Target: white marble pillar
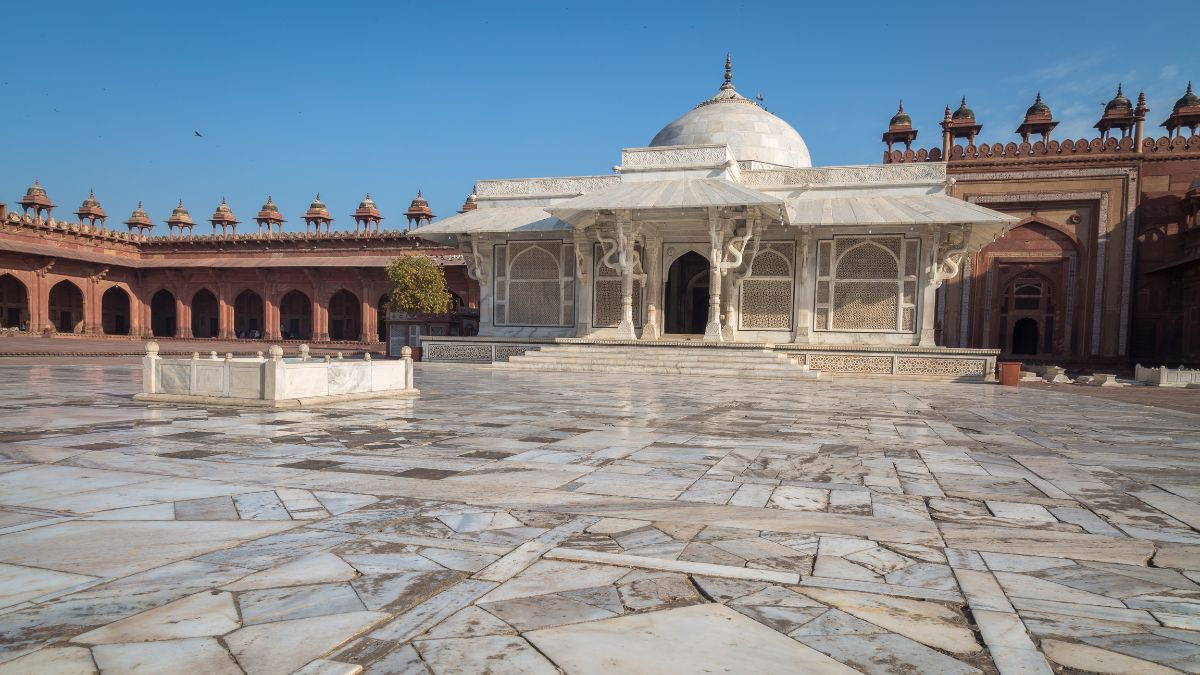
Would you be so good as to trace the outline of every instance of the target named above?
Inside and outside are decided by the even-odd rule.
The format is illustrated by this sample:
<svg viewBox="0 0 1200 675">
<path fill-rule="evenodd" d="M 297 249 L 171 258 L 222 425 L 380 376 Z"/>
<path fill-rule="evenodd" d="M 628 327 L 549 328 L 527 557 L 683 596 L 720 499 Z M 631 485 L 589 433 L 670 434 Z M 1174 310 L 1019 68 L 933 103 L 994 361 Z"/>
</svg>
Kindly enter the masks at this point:
<svg viewBox="0 0 1200 675">
<path fill-rule="evenodd" d="M 655 237 L 647 237 L 643 250 L 642 270 L 645 276 L 646 281 L 643 287 L 643 295 L 646 306 L 646 312 L 645 323 L 642 334 L 642 340 L 656 340 L 661 337 L 660 318 L 658 313 L 659 301 L 662 296 L 662 282 L 661 263 L 662 239 Z"/>
<path fill-rule="evenodd" d="M 576 286 L 574 310 L 575 314 L 575 337 L 585 337 L 591 334 L 591 321 L 593 309 L 593 299 L 592 278 L 596 268 L 593 244 L 589 232 L 585 230 L 576 230 L 574 234 L 574 250 L 577 288 Z"/>
<path fill-rule="evenodd" d="M 479 284 L 480 294 L 479 305 L 481 329 L 490 333 L 494 327 L 492 321 L 492 302 L 494 290 L 492 275 L 492 263 L 495 243 L 478 235 L 459 235 L 459 243 L 467 268 L 467 276 Z"/>
<path fill-rule="evenodd" d="M 628 218 L 623 218 L 618 220 L 615 227 L 616 240 L 618 248 L 617 255 L 617 264 L 622 283 L 622 317 L 616 331 L 616 338 L 622 340 L 636 340 L 637 336 L 635 330 L 633 318 L 633 289 L 635 260 L 634 253 L 635 239 L 632 221 Z"/>
<path fill-rule="evenodd" d="M 708 224 L 710 239 L 710 267 L 708 316 L 703 339 L 707 341 L 722 341 L 721 320 L 720 314 L 722 277 L 721 266 L 723 260 L 724 232 L 723 224 L 715 211 L 710 211 L 708 218 Z"/>
<path fill-rule="evenodd" d="M 796 260 L 796 276 L 795 303 L 793 309 L 793 343 L 809 343 L 811 339 L 812 311 L 815 299 L 815 290 L 814 281 L 815 277 L 816 243 L 811 231 L 798 228 L 795 232 Z"/>
<path fill-rule="evenodd" d="M 921 235 L 921 245 L 927 273 L 918 277 L 921 285 L 919 303 L 917 310 L 918 346 L 934 346 L 935 342 L 936 300 L 936 292 L 941 283 L 939 272 L 940 262 L 938 252 L 940 235 L 936 237 L 933 231 L 927 231 Z"/>
</svg>

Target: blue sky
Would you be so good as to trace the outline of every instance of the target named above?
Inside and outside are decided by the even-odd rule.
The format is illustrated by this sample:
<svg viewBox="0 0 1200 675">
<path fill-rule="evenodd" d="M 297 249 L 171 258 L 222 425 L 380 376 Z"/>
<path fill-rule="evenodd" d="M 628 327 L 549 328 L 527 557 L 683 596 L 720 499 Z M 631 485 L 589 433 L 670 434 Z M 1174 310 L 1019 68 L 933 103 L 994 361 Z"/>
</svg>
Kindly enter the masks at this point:
<svg viewBox="0 0 1200 675">
<path fill-rule="evenodd" d="M 369 190 L 393 228 L 417 189 L 422 189 L 439 217 L 453 214 L 478 178 L 607 173 L 619 160 L 619 148 L 646 145 L 658 129 L 718 90 L 726 50 L 734 54 L 734 82 L 744 95 L 764 94 L 766 106 L 804 135 L 816 165 L 880 162 L 882 132 L 902 96 L 925 148 L 940 144 L 937 125 L 945 105 L 966 94 L 989 142 L 1007 142 L 1039 89 L 1061 123 L 1055 138 L 1090 136 L 1092 126 L 1120 80 L 1131 98 L 1146 91 L 1154 136 L 1190 77 L 1200 83 L 1200 53 L 1180 29 L 1193 12 L 1191 2 L 1020 2 L 966 3 L 640 2 L 572 3 L 450 2 L 60 3 L 0 4 L 7 26 L 0 75 L 0 197 L 12 206 L 36 176 L 59 205 L 73 211 L 92 187 L 113 221 L 124 221 L 139 199 L 159 224 L 181 197 L 195 219 L 206 220 L 223 195 L 244 223 L 272 193 L 293 230 L 318 189 L 342 228 L 354 226 L 349 215 Z"/>
</svg>

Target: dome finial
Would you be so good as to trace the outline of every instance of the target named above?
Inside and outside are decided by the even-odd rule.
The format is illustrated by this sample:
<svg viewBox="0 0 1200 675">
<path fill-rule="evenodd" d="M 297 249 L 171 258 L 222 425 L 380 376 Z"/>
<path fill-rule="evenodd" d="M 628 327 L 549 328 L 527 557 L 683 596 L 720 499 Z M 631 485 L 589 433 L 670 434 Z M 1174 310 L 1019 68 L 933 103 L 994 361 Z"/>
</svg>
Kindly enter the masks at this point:
<svg viewBox="0 0 1200 675">
<path fill-rule="evenodd" d="M 903 101 L 901 98 L 899 101 L 899 105 L 898 112 L 902 113 L 904 112 L 903 105 Z"/>
<path fill-rule="evenodd" d="M 724 82 L 721 88 L 724 89 L 733 89 L 732 80 L 731 54 L 727 52 L 725 64 Z"/>
<path fill-rule="evenodd" d="M 1123 86 L 1121 82 L 1120 84 L 1119 82 L 1116 96 L 1119 97 L 1123 96 L 1123 92 L 1122 90 Z"/>
</svg>

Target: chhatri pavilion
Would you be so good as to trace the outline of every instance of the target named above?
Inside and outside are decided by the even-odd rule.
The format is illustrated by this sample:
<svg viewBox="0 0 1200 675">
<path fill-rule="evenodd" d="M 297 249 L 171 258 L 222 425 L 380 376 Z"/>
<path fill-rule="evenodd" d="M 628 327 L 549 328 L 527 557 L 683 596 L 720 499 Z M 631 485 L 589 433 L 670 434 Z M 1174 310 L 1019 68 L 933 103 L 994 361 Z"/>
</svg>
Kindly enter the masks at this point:
<svg viewBox="0 0 1200 675">
<path fill-rule="evenodd" d="M 418 228 L 419 237 L 457 242 L 481 291 L 479 337 L 425 340 L 425 357 L 434 360 L 503 360 L 552 343 L 605 345 L 756 346 L 790 353 L 794 362 L 834 372 L 988 377 L 996 351 L 942 348 L 936 345 L 937 293 L 944 280 L 956 276 L 961 260 L 998 237 L 1018 219 L 947 195 L 950 183 L 944 163 L 813 167 L 804 139 L 792 126 L 735 90 L 728 58 L 720 91 L 660 130 L 646 147 L 625 148 L 611 174 L 603 175 L 477 181 L 473 197 L 458 215 Z"/>
</svg>

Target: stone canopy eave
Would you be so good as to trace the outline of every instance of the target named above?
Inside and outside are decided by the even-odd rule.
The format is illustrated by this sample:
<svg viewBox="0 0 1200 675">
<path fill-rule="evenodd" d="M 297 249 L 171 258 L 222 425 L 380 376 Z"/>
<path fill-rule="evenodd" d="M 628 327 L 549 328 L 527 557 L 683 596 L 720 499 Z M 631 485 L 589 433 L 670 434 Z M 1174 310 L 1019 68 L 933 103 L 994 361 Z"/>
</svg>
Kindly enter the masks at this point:
<svg viewBox="0 0 1200 675">
<path fill-rule="evenodd" d="M 736 217 L 737 212 L 766 221 L 786 223 L 787 213 L 782 199 L 743 186 L 735 182 L 717 178 L 681 178 L 677 179 L 623 182 L 596 192 L 583 195 L 545 208 L 547 212 L 578 230 L 585 229 L 619 214 L 639 221 L 665 223 L 706 218 L 709 213 L 719 213 L 727 217 Z"/>
</svg>

